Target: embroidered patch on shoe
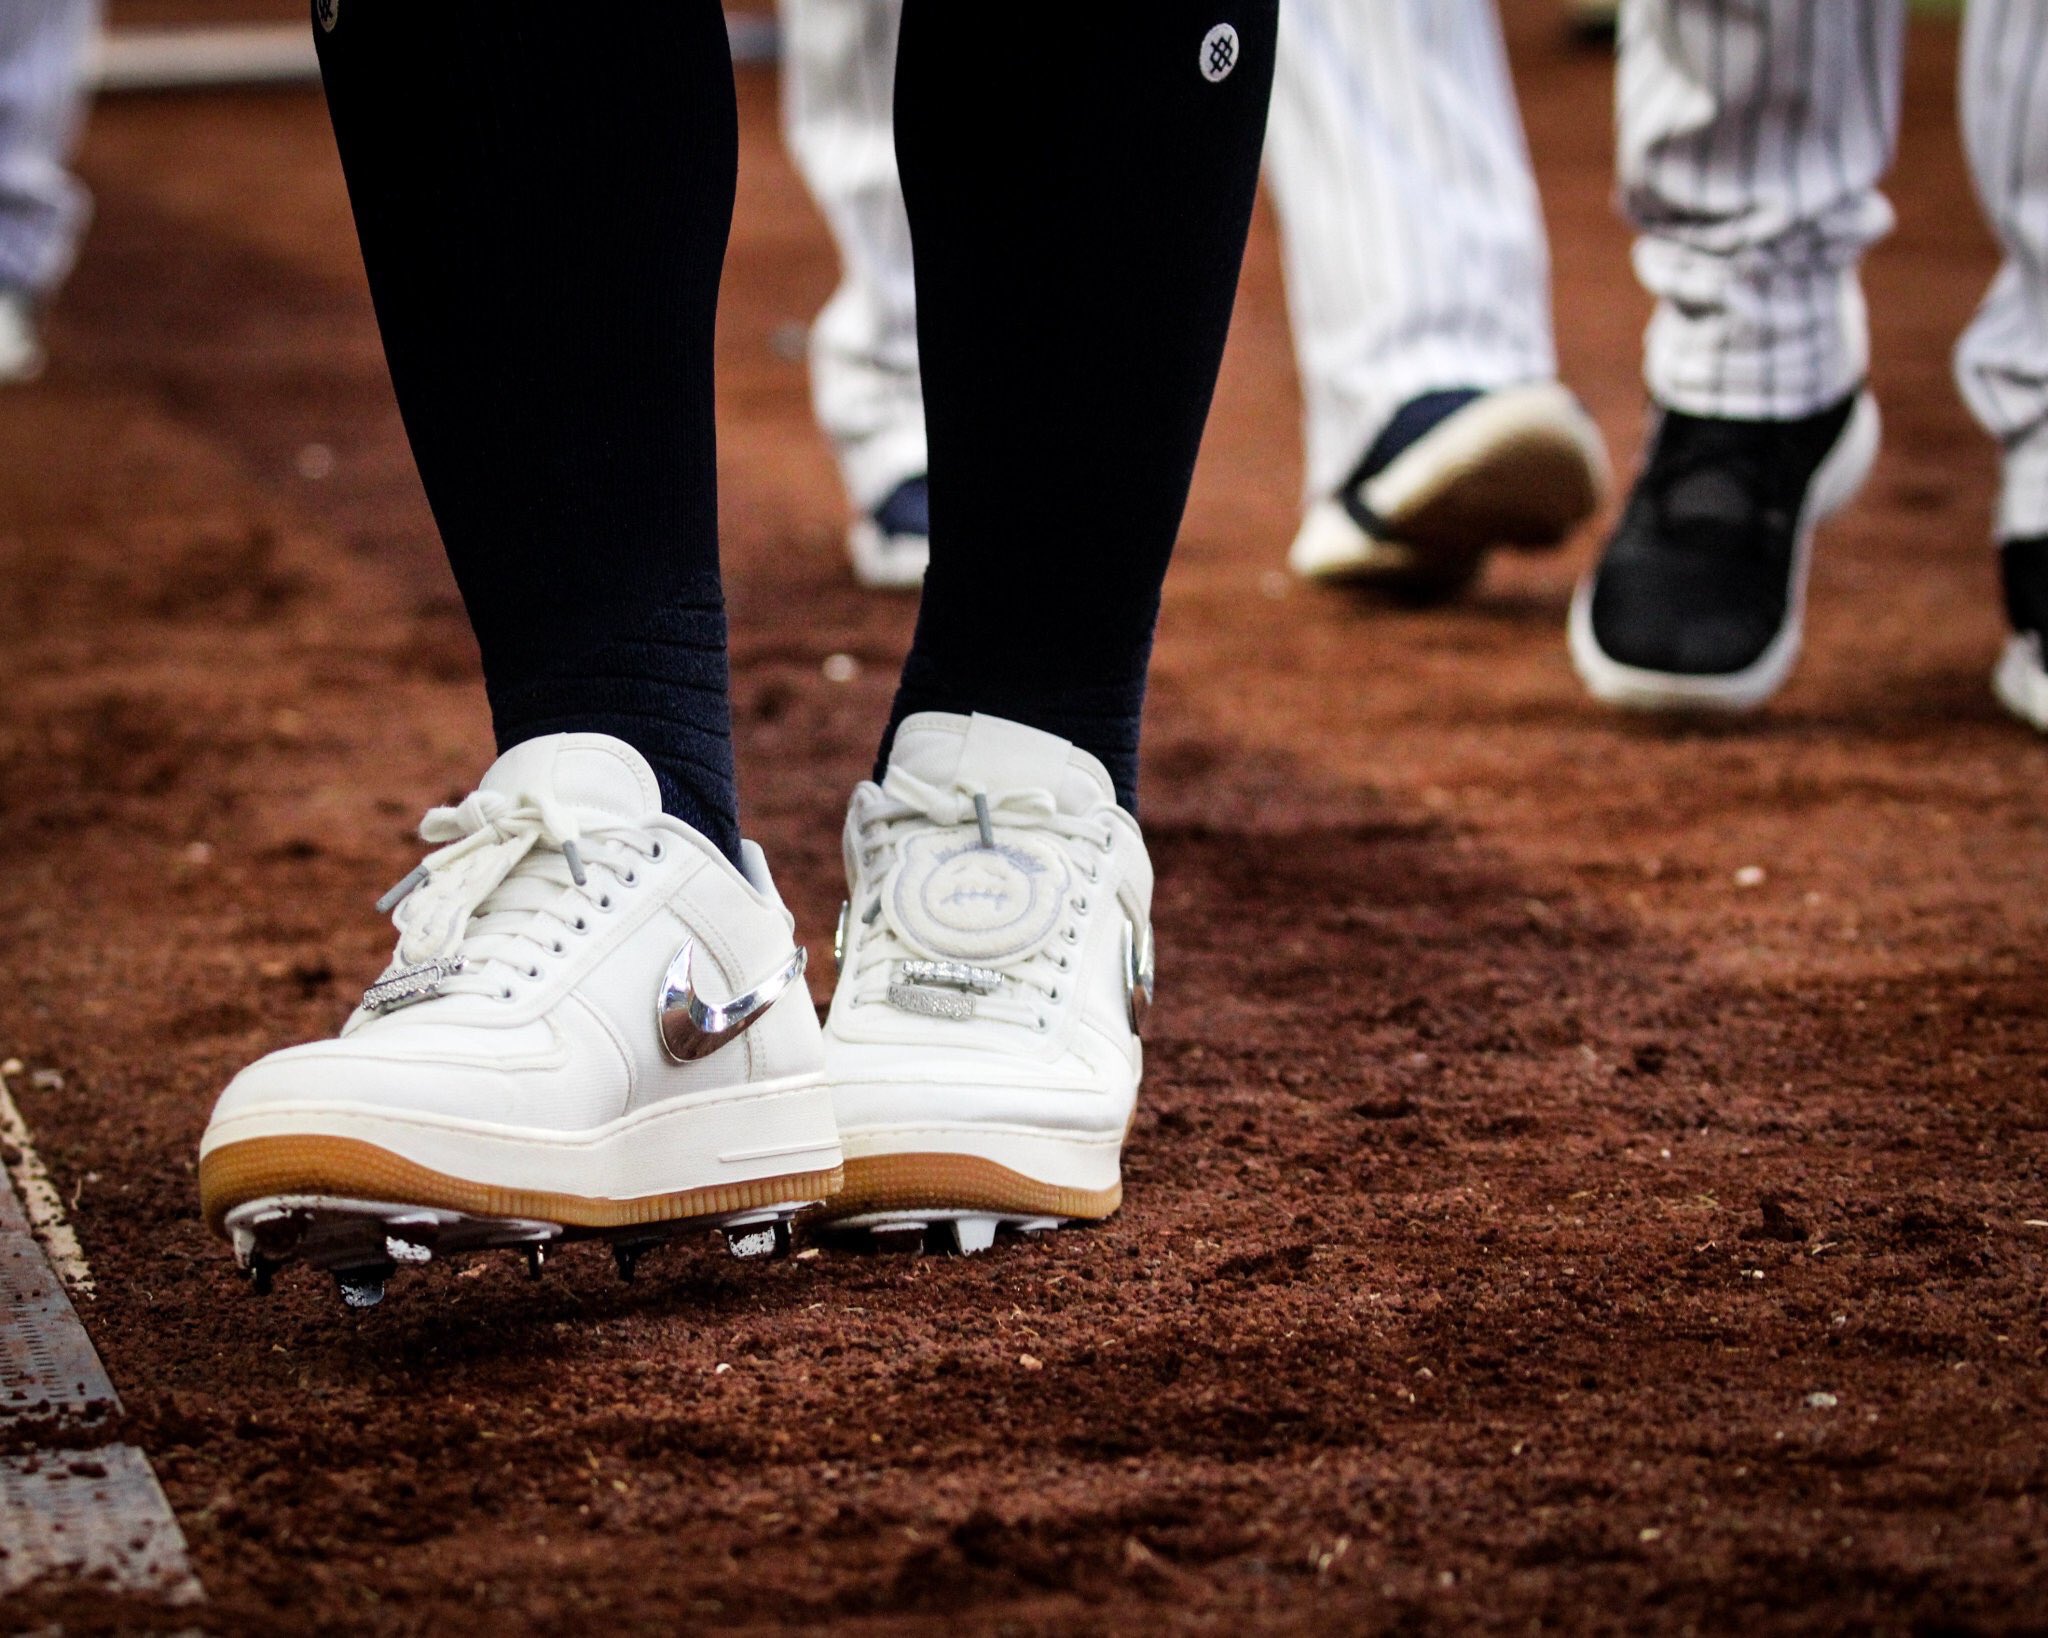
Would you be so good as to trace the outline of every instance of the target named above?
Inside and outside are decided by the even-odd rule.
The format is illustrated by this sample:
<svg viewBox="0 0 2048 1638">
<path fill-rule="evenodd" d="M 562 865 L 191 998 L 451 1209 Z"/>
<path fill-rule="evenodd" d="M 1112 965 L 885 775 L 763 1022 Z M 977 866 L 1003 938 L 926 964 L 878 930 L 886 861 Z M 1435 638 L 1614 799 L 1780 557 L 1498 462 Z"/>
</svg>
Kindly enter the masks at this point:
<svg viewBox="0 0 2048 1638">
<path fill-rule="evenodd" d="M 983 963 L 1008 961 L 1038 949 L 1058 925 L 1069 880 L 1069 866 L 1055 847 L 1033 836 L 1011 834 L 989 845 L 955 832 L 920 832 L 905 842 L 882 894 L 893 930 L 917 953 L 935 960 Z"/>
</svg>

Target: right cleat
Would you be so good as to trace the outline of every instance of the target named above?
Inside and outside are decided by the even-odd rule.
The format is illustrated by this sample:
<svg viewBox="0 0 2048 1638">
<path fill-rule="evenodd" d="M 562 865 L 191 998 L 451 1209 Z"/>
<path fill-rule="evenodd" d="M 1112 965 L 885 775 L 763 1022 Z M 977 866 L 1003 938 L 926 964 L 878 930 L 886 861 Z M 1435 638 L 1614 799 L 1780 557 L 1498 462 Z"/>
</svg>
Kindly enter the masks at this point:
<svg viewBox="0 0 2048 1638">
<path fill-rule="evenodd" d="M 1570 609 L 1567 641 L 1573 664 L 1592 696 L 1606 703 L 1635 710 L 1740 713 L 1762 707 L 1787 681 L 1799 655 L 1814 539 L 1820 524 L 1849 503 L 1869 473 L 1881 436 L 1875 401 L 1861 390 L 1820 413 L 1793 421 L 1735 421 L 1661 411 L 1641 473 L 1598 564 L 1581 580 Z"/>
<path fill-rule="evenodd" d="M 842 1161 L 815 1016 L 802 981 L 803 954 L 757 849 L 746 843 L 744 874 L 691 828 L 661 812 L 653 773 L 635 750 L 607 736 L 580 733 L 533 740 L 509 750 L 462 805 L 430 813 L 422 833 L 442 845 L 394 894 L 398 954 L 336 1039 L 276 1052 L 241 1073 L 221 1097 L 200 1147 L 203 1213 L 247 1267 L 298 1260 L 339 1273 L 496 1247 L 523 1251 L 536 1275 L 550 1243 L 584 1236 L 640 1242 L 685 1228 L 771 1225 L 836 1192 Z"/>
<path fill-rule="evenodd" d="M 999 718 L 922 713 L 901 723 L 884 782 L 855 790 L 844 839 L 851 898 L 842 922 L 839 977 L 826 1030 L 826 1059 L 847 1156 L 845 1189 L 816 1216 L 823 1232 L 865 1231 L 871 1244 L 917 1249 L 935 1224 L 964 1252 L 987 1248 L 999 1223 L 1032 1229 L 1109 1216 L 1121 1203 L 1120 1152 L 1134 1109 L 1143 1058 L 1137 1030 L 1151 996 L 1150 867 L 1136 821 L 1118 805 L 1103 765 L 1064 740 Z"/>
</svg>

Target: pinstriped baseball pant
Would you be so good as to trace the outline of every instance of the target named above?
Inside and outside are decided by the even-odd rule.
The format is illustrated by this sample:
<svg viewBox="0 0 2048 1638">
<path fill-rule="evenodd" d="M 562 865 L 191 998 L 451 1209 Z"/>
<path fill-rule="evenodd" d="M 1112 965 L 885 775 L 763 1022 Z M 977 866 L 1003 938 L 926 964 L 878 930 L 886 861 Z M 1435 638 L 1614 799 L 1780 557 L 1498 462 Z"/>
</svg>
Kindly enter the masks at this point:
<svg viewBox="0 0 2048 1638">
<path fill-rule="evenodd" d="M 88 208 L 87 197 L 65 168 L 81 114 L 80 76 L 99 13 L 98 0 L 0 0 L 0 286 L 45 296 L 69 270 Z"/>
<path fill-rule="evenodd" d="M 1639 229 L 1635 266 L 1657 303 L 1646 341 L 1646 382 L 1657 401 L 1694 414 L 1746 418 L 1799 418 L 1841 398 L 1868 373 L 1870 339 L 1857 265 L 1894 219 L 1878 187 L 1897 146 L 1905 0 L 1625 0 L 1618 105 L 1622 201 Z M 2048 0 L 1972 0 L 1965 15 L 1960 89 L 1964 132 L 1976 187 L 2005 254 L 2002 269 L 1956 353 L 1957 380 L 1972 411 L 2005 450 L 2005 477 L 1997 527 L 2002 539 L 2048 533 Z"/>
<path fill-rule="evenodd" d="M 1539 206 L 1491 0 L 1284 0 L 1268 145 L 1268 171 L 1282 226 L 1289 299 L 1305 400 L 1308 492 L 1333 492 L 1399 405 L 1423 391 L 1452 386 L 1497 386 L 1554 376 L 1547 257 Z M 869 509 L 925 464 L 908 228 L 896 178 L 889 114 L 900 0 L 783 0 L 785 122 L 790 144 L 842 251 L 843 280 L 811 331 L 813 402 L 856 503 Z"/>
</svg>

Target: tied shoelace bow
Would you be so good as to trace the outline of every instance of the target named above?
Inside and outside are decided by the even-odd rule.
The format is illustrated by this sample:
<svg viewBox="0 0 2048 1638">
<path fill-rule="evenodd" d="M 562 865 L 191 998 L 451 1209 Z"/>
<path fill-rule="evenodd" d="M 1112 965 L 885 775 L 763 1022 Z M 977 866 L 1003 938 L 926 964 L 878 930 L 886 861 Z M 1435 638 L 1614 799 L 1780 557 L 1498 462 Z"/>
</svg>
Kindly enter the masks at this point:
<svg viewBox="0 0 2048 1638">
<path fill-rule="evenodd" d="M 919 959 L 889 924 L 878 888 L 893 862 L 899 836 L 910 826 L 975 827 L 981 846 L 995 847 L 997 824 L 1059 837 L 1077 871 L 1058 922 L 1034 948 L 984 968 L 1005 980 L 995 991 L 977 997 L 975 1013 L 1043 1030 L 1047 1023 L 1042 1002 L 1060 1000 L 1072 963 L 1060 941 L 1074 930 L 1072 915 L 1087 912 L 1090 888 L 1100 879 L 1100 859 L 1114 848 L 1114 833 L 1100 822 L 1063 813 L 1053 793 L 1039 786 L 1009 789 L 996 796 L 928 781 L 897 765 L 888 770 L 881 786 L 883 799 L 861 823 L 861 875 L 871 900 L 852 909 L 864 927 L 857 946 L 854 1000 L 857 1005 L 888 1004 L 891 978 L 900 962 Z"/>
<path fill-rule="evenodd" d="M 529 978 L 540 977 L 539 956 L 565 952 L 563 933 L 587 930 L 584 903 L 610 908 L 610 891 L 591 886 L 591 871 L 599 868 L 627 886 L 637 880 L 636 860 L 660 857 L 661 845 L 638 828 L 606 816 L 570 809 L 547 795 L 478 790 L 455 806 L 430 809 L 419 829 L 423 841 L 443 844 L 379 901 L 379 909 L 391 911 L 400 937 L 390 968 L 373 991 L 416 969 L 433 972 L 432 986 L 416 998 L 461 992 L 506 995 L 505 975 L 483 970 L 497 963 Z"/>
</svg>

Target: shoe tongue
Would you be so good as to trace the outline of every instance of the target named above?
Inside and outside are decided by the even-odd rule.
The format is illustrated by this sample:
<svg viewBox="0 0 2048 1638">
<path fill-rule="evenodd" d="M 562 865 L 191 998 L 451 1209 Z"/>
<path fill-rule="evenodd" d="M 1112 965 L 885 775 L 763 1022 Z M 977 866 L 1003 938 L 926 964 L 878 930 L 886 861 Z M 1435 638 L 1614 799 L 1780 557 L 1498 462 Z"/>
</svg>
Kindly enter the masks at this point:
<svg viewBox="0 0 2048 1638">
<path fill-rule="evenodd" d="M 638 823 L 661 809 L 660 787 L 648 763 L 634 748 L 611 736 L 592 733 L 547 735 L 518 744 L 501 755 L 482 779 L 482 787 L 513 798 L 545 796 L 565 808 L 600 814 L 629 823 Z"/>
<path fill-rule="evenodd" d="M 995 801 L 1007 792 L 1037 789 L 1050 792 L 1061 812 L 1078 817 L 1115 800 L 1114 786 L 1099 759 L 1055 735 L 986 714 L 918 713 L 899 724 L 889 763 L 940 789 L 985 794 Z"/>
</svg>

